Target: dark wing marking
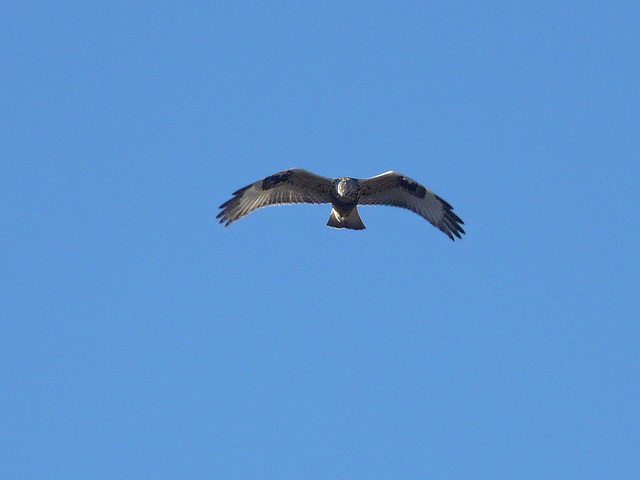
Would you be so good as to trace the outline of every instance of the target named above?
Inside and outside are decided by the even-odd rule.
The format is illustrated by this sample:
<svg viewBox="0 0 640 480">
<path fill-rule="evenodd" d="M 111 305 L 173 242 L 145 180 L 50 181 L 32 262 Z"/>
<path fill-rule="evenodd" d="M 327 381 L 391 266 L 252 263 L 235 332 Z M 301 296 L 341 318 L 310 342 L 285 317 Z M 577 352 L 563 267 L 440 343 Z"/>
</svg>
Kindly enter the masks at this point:
<svg viewBox="0 0 640 480">
<path fill-rule="evenodd" d="M 225 223 L 225 227 L 259 208 L 274 205 L 302 203 L 331 203 L 330 191 L 333 185 L 332 180 L 301 169 L 290 169 L 267 177 L 259 181 L 240 189 L 233 193 L 234 197 L 222 204 L 219 208 L 221 209 L 216 218 L 220 218 L 220 224 Z"/>
<path fill-rule="evenodd" d="M 461 226 L 465 223 L 454 213 L 451 205 L 415 181 L 398 173 L 390 171 L 368 179 L 360 180 L 361 187 L 359 204 L 366 205 L 389 205 L 403 208 L 413 211 L 427 220 L 443 232 L 450 238 L 455 241 L 454 236 L 460 238 L 465 232 Z"/>
</svg>

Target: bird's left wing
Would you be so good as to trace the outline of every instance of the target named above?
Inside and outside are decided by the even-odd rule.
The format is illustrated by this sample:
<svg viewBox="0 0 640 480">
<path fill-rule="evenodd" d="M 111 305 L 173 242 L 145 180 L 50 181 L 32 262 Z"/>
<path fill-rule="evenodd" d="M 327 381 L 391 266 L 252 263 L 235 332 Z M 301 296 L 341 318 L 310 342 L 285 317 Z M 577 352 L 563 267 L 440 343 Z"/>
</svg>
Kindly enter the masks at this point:
<svg viewBox="0 0 640 480">
<path fill-rule="evenodd" d="M 233 197 L 219 207 L 221 210 L 216 218 L 220 218 L 220 224 L 225 223 L 225 227 L 239 219 L 260 208 L 272 205 L 303 203 L 310 203 L 314 204 L 331 202 L 330 192 L 333 184 L 331 179 L 317 175 L 302 169 L 290 169 L 270 176 L 236 191 Z"/>
<path fill-rule="evenodd" d="M 455 240 L 454 236 L 460 238 L 465 232 L 461 226 L 465 223 L 454 213 L 451 205 L 415 181 L 398 173 L 390 171 L 368 179 L 361 180 L 359 204 L 368 205 L 389 205 L 408 209 L 420 215 L 447 235 L 450 239 Z"/>
</svg>

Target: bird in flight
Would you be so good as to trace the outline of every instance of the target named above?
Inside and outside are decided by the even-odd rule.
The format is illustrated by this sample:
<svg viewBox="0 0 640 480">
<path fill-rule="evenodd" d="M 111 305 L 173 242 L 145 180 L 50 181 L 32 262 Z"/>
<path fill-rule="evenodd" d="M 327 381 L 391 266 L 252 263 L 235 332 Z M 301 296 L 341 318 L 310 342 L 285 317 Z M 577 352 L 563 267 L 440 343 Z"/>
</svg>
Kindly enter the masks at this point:
<svg viewBox="0 0 640 480">
<path fill-rule="evenodd" d="M 392 171 L 387 172 L 367 179 L 359 179 L 344 177 L 333 179 L 317 175 L 302 169 L 290 169 L 267 177 L 234 192 L 232 198 L 220 206 L 221 210 L 216 217 L 227 226 L 259 208 L 275 205 L 303 203 L 317 204 L 331 203 L 332 209 L 327 225 L 331 227 L 361 230 L 366 228 L 361 219 L 357 209 L 358 205 L 386 205 L 404 208 L 414 212 L 423 217 L 453 240 L 462 236 L 465 232 L 461 226 L 465 224 L 454 212 L 450 204 L 412 179 Z"/>
</svg>

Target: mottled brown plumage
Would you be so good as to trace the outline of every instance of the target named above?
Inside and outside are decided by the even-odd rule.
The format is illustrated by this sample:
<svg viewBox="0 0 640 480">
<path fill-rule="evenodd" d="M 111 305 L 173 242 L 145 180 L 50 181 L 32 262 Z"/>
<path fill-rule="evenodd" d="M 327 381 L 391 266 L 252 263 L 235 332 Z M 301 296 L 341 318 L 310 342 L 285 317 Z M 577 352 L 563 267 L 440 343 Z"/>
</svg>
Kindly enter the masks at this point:
<svg viewBox="0 0 640 480">
<path fill-rule="evenodd" d="M 361 220 L 357 209 L 357 205 L 386 205 L 404 208 L 414 212 L 426 219 L 453 240 L 462 236 L 465 232 L 461 226 L 465 223 L 454 213 L 451 205 L 412 179 L 392 171 L 367 179 L 357 179 L 345 177 L 333 179 L 323 177 L 301 169 L 290 169 L 270 176 L 234 192 L 234 197 L 220 206 L 221 210 L 217 216 L 226 226 L 260 208 L 273 205 L 304 203 L 332 203 L 332 211 L 327 226 L 359 230 L 366 228 Z"/>
</svg>

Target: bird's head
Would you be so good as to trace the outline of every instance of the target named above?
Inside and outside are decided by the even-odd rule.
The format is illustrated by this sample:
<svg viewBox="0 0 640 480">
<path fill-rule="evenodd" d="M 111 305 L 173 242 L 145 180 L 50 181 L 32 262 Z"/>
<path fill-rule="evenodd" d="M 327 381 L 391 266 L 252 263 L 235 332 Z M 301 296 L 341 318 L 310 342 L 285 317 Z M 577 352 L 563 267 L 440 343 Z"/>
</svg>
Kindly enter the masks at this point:
<svg viewBox="0 0 640 480">
<path fill-rule="evenodd" d="M 336 180 L 335 188 L 338 195 L 342 200 L 347 202 L 357 200 L 360 186 L 358 180 L 354 178 L 344 178 L 340 178 Z"/>
</svg>

